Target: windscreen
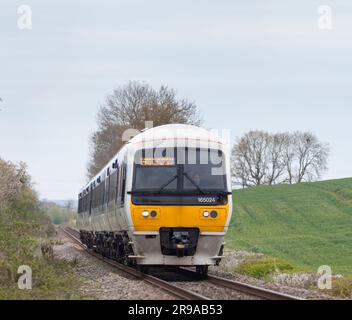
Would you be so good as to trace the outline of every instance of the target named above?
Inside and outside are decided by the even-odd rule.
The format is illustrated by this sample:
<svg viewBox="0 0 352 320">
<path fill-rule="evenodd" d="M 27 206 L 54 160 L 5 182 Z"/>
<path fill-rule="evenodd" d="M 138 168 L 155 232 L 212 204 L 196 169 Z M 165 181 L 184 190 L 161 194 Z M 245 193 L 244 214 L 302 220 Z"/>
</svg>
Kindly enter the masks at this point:
<svg viewBox="0 0 352 320">
<path fill-rule="evenodd" d="M 224 167 L 224 158 L 222 152 L 218 150 L 189 148 L 183 149 L 171 148 L 173 149 L 166 149 L 140 150 L 136 155 L 135 159 L 134 190 L 147 191 L 176 191 L 183 192 L 206 190 L 226 190 L 226 179 Z"/>
<path fill-rule="evenodd" d="M 216 150 L 197 150 L 195 154 L 196 161 L 191 161 L 192 157 L 185 157 L 189 159 L 183 166 L 183 171 L 184 175 L 183 182 L 183 190 L 197 190 L 198 188 L 202 190 L 226 190 L 226 181 L 224 173 L 222 167 L 224 160 L 220 151 Z"/>
<path fill-rule="evenodd" d="M 173 179 L 177 174 L 177 166 L 156 166 L 144 165 L 140 165 L 136 167 L 135 174 L 135 183 L 134 190 L 158 190 L 165 185 L 164 190 L 176 190 L 177 186 L 177 178 Z M 166 183 L 172 181 L 168 184 Z"/>
<path fill-rule="evenodd" d="M 182 149 L 178 148 L 155 148 L 153 149 L 144 149 L 137 152 L 135 156 L 133 185 L 132 190 L 132 203 L 137 204 L 186 205 L 200 205 L 206 203 L 209 205 L 224 205 L 228 200 L 224 154 L 219 150 L 211 149 L 187 148 Z"/>
</svg>

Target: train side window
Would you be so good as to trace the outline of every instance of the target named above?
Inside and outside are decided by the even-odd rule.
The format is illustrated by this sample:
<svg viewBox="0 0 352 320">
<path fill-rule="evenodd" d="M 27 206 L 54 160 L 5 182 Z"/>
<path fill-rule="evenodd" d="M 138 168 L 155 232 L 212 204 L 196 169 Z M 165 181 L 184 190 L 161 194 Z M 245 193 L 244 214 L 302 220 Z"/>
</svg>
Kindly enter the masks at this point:
<svg viewBox="0 0 352 320">
<path fill-rule="evenodd" d="M 96 207 L 98 208 L 100 204 L 101 200 L 101 185 L 100 183 L 97 189 L 97 200 Z"/>
<path fill-rule="evenodd" d="M 84 204 L 84 210 L 86 213 L 89 209 L 89 205 L 88 207 L 89 201 L 89 193 L 87 193 L 85 197 Z"/>
<path fill-rule="evenodd" d="M 93 197 L 92 208 L 96 209 L 94 208 L 96 208 L 97 198 L 97 188 L 99 187 L 95 187 L 93 190 Z"/>
<path fill-rule="evenodd" d="M 101 186 L 101 190 L 100 195 L 101 193 L 101 200 L 100 198 L 101 202 L 99 203 L 100 204 L 98 205 L 103 207 L 105 202 L 105 184 L 106 180 L 104 180 L 103 182 L 102 180 Z"/>
<path fill-rule="evenodd" d="M 82 211 L 82 198 L 80 195 L 79 199 L 78 208 L 78 213 L 81 213 Z"/>
<path fill-rule="evenodd" d="M 117 172 L 117 183 L 116 198 L 116 202 L 117 206 L 120 206 L 121 199 L 122 181 L 122 176 L 123 168 L 120 166 L 119 165 Z"/>
<path fill-rule="evenodd" d="M 99 205 L 101 200 L 101 185 L 100 183 L 96 189 L 95 188 L 96 195 L 95 208 L 98 208 Z"/>
<path fill-rule="evenodd" d="M 115 171 L 110 175 L 109 180 L 110 180 L 109 185 L 109 202 L 114 201 L 115 201 L 116 195 L 117 183 L 118 171 Z"/>
<path fill-rule="evenodd" d="M 121 176 L 122 174 L 122 179 L 121 196 L 121 205 L 123 205 L 125 200 L 125 196 L 126 182 L 126 168 L 127 168 L 126 164 L 124 164 L 123 163 L 122 168 L 121 172 L 122 170 Z"/>
<path fill-rule="evenodd" d="M 117 198 L 120 191 L 119 192 L 120 188 L 119 186 L 120 180 L 120 167 L 117 167 L 116 173 L 116 177 L 115 179 L 116 183 L 115 192 L 115 203 L 117 203 Z"/>
<path fill-rule="evenodd" d="M 86 212 L 85 211 L 86 196 L 85 194 L 82 199 L 82 206 L 81 210 L 82 208 L 82 213 Z"/>
<path fill-rule="evenodd" d="M 99 197 L 98 192 L 99 186 L 97 186 L 94 190 L 94 208 L 98 207 L 97 206 L 98 200 L 99 202 Z"/>
<path fill-rule="evenodd" d="M 109 174 L 107 178 L 106 177 L 106 182 L 105 197 L 105 202 L 108 206 L 109 201 L 110 187 L 110 176 L 111 176 L 109 171 L 108 170 Z"/>
<path fill-rule="evenodd" d="M 90 190 L 88 195 L 89 197 L 89 215 L 91 215 L 92 211 L 92 200 L 93 194 L 92 190 Z"/>
<path fill-rule="evenodd" d="M 106 179 L 105 185 L 105 189 L 104 204 L 106 204 L 107 205 L 109 201 L 109 197 L 110 183 L 110 174 Z"/>
<path fill-rule="evenodd" d="M 92 212 L 93 214 L 93 209 L 95 208 L 95 204 L 96 194 L 94 187 L 91 192 L 92 193 L 91 197 L 92 196 L 91 202 L 92 202 L 91 206 Z"/>
</svg>

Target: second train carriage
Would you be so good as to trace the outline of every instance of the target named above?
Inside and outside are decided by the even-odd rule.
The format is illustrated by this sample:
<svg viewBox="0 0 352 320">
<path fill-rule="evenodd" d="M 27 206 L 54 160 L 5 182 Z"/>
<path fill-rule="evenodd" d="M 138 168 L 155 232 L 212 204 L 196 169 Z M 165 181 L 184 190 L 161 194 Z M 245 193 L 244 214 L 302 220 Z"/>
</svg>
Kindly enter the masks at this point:
<svg viewBox="0 0 352 320">
<path fill-rule="evenodd" d="M 149 129 L 132 138 L 102 170 L 80 191 L 77 226 L 80 231 L 82 241 L 88 246 L 105 255 L 127 264 L 134 264 L 140 266 L 161 265 L 184 266 L 196 266 L 199 273 L 205 274 L 209 265 L 218 264 L 222 257 L 224 238 L 231 218 L 232 204 L 229 152 L 227 144 L 207 130 L 193 126 L 172 124 Z"/>
</svg>

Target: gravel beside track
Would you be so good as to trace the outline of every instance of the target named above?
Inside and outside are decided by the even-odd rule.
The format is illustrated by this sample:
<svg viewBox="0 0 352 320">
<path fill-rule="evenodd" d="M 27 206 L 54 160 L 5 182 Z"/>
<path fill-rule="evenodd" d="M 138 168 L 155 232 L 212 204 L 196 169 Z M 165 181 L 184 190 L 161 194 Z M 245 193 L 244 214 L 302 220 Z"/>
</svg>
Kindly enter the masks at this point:
<svg viewBox="0 0 352 320">
<path fill-rule="evenodd" d="M 275 291 L 281 292 L 286 294 L 295 296 L 303 299 L 312 300 L 319 300 L 321 299 L 326 300 L 330 300 L 335 299 L 331 296 L 316 291 L 293 287 L 276 284 L 270 282 L 266 282 L 262 280 L 236 273 L 225 272 L 223 271 L 218 271 L 213 269 L 208 273 L 210 274 L 224 278 L 241 282 Z"/>
<path fill-rule="evenodd" d="M 119 271 L 97 259 L 87 253 L 59 230 L 58 236 L 62 244 L 54 246 L 54 252 L 55 258 L 68 261 L 74 261 L 78 264 L 75 269 L 79 277 L 83 278 L 84 283 L 81 289 L 81 293 L 89 298 L 103 300 L 175 300 L 175 297 L 166 293 L 165 292 L 129 275 Z"/>
</svg>

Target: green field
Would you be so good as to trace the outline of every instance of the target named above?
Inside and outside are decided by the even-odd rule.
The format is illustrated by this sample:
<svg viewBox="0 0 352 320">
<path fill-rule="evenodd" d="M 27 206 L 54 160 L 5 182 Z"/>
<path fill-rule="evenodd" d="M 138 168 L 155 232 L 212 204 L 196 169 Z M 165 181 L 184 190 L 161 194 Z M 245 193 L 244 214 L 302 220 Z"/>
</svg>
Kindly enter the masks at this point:
<svg viewBox="0 0 352 320">
<path fill-rule="evenodd" d="M 262 186 L 246 189 L 234 190 L 234 212 L 229 231 L 226 237 L 226 248 L 237 248 L 255 252 L 259 252 L 287 260 L 304 269 L 315 271 L 321 265 L 330 265 L 334 274 L 352 275 L 352 178 L 345 179 L 290 185 Z"/>
</svg>

